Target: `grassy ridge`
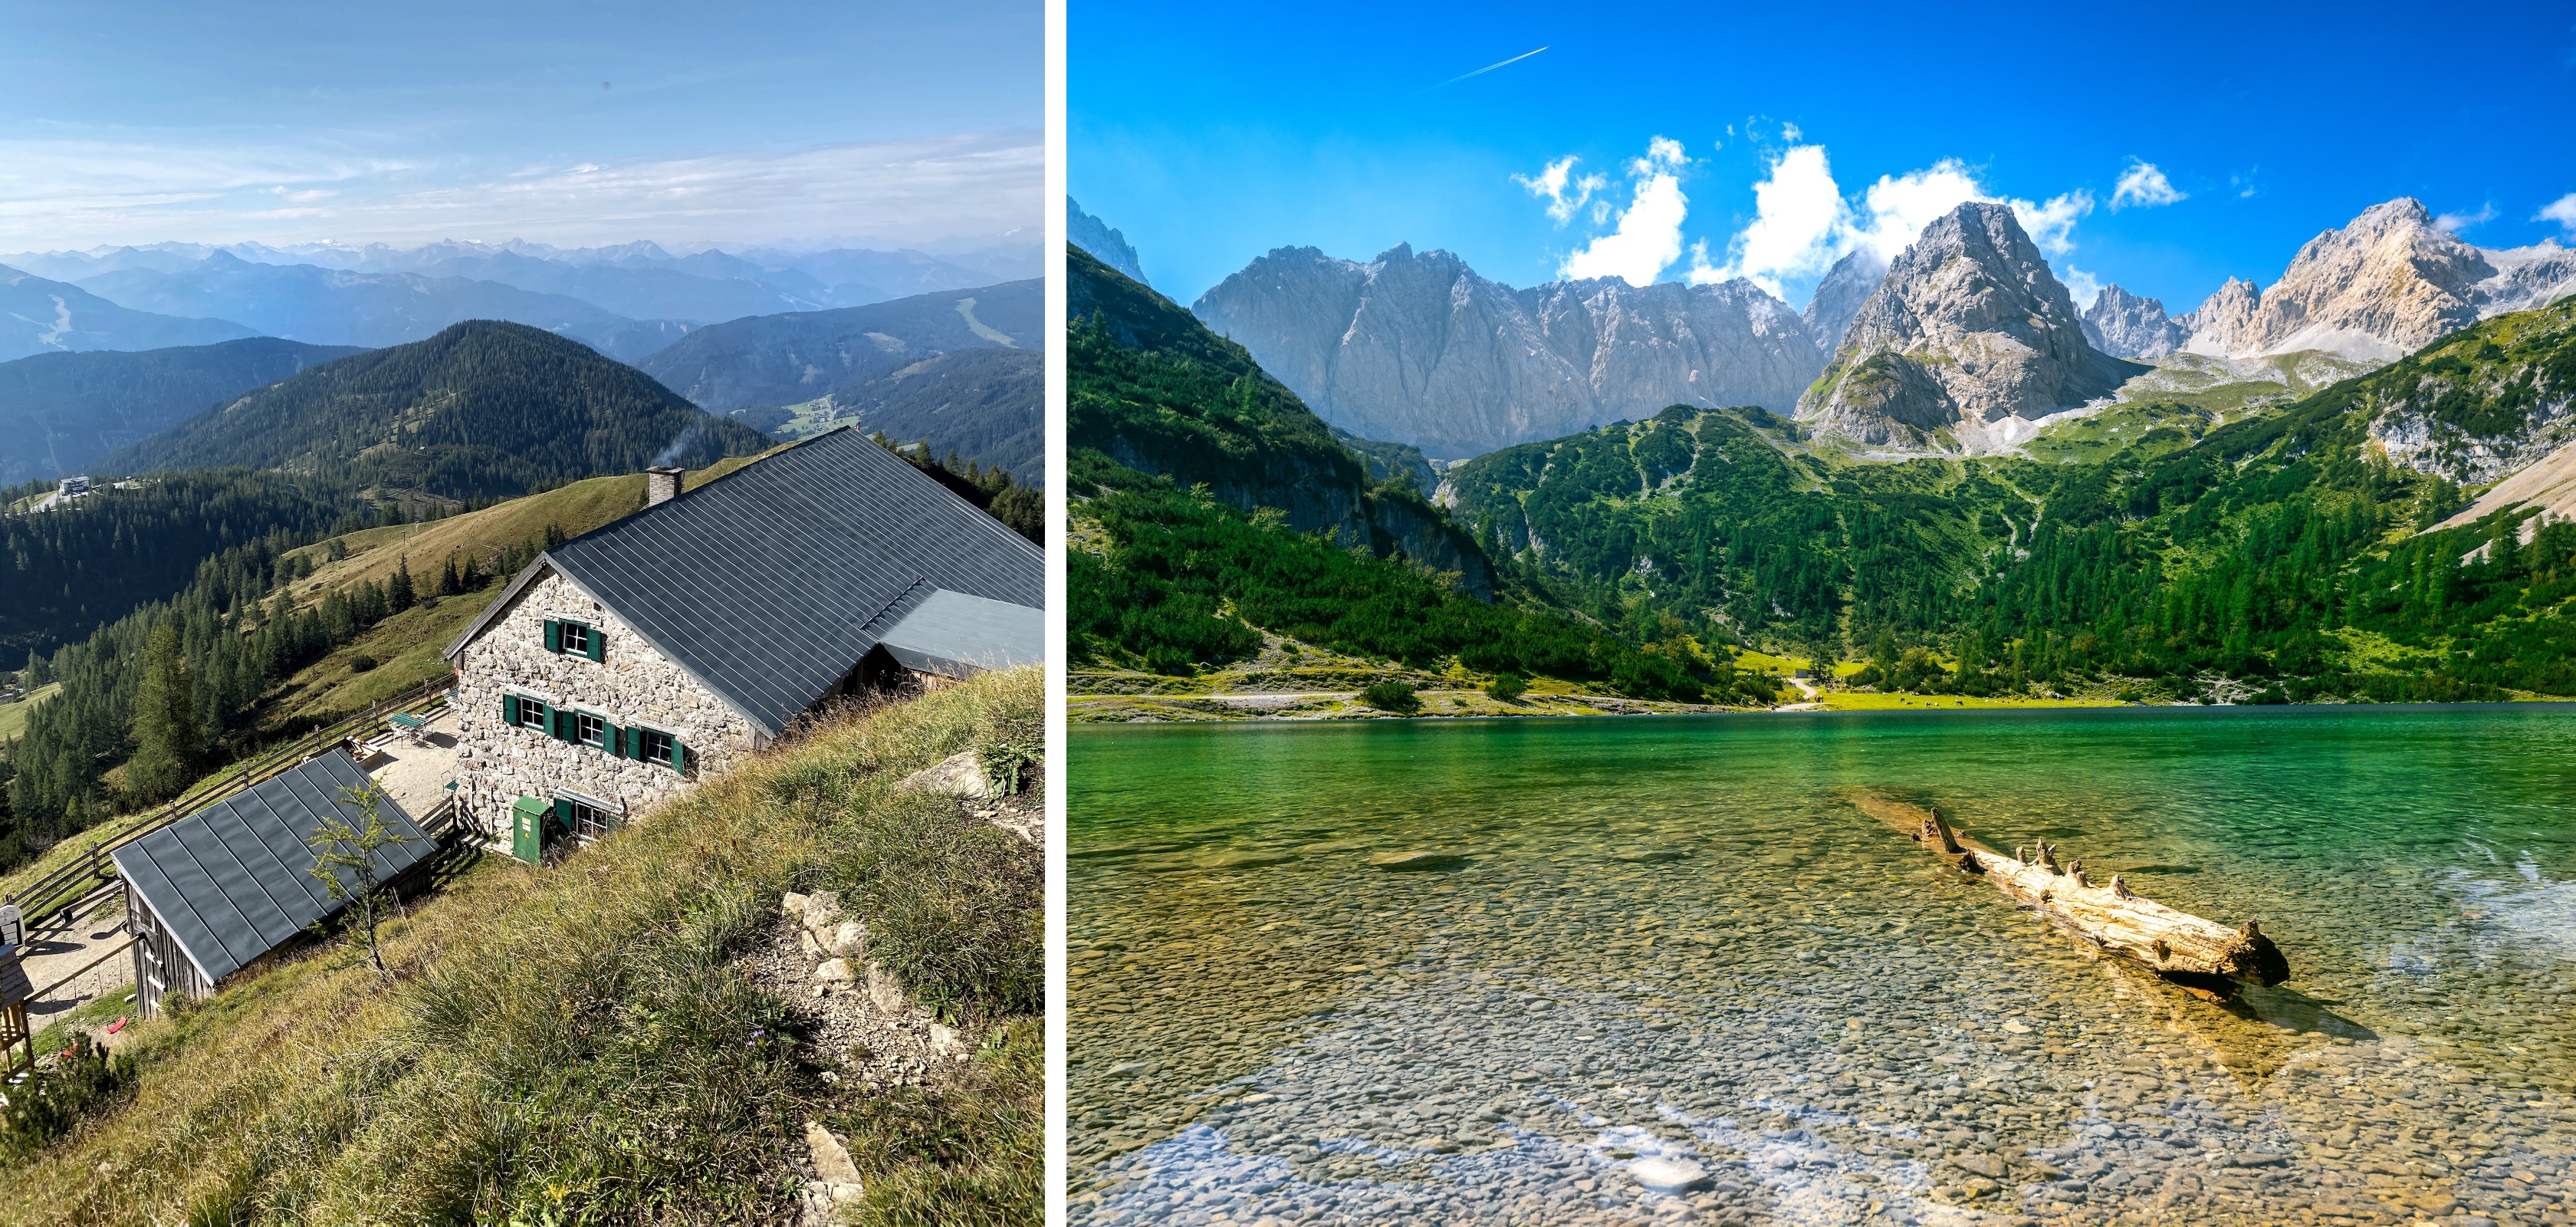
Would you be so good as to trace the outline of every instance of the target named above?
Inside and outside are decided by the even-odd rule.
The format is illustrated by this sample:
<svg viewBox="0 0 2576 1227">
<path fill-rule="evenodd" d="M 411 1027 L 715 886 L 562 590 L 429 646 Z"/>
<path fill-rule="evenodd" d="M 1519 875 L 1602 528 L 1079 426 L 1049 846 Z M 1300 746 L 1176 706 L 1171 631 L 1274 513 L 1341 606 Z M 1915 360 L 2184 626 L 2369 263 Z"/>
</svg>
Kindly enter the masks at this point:
<svg viewBox="0 0 2576 1227">
<path fill-rule="evenodd" d="M 29 1224 L 776 1221 L 792 1214 L 803 1120 L 821 1117 L 849 1136 L 869 1191 L 862 1222 L 1036 1223 L 1043 1152 L 1040 1032 L 1015 990 L 995 989 L 994 968 L 1037 976 L 1037 850 L 940 802 L 890 788 L 904 773 L 992 739 L 1026 735 L 1044 701 L 1040 674 L 1026 669 L 943 690 L 911 704 L 826 723 L 798 742 L 762 755 L 547 870 L 487 859 L 386 927 L 392 981 L 379 980 L 347 942 L 333 943 L 183 1011 L 142 1025 L 128 1049 L 140 1073 L 131 1100 L 0 1180 L 0 1220 Z M 916 971 L 915 990 L 991 1032 L 969 1071 L 944 1085 L 871 1097 L 824 1082 L 787 1040 L 801 1025 L 790 1004 L 760 994 L 731 962 L 772 930 L 780 891 L 838 884 L 889 955 Z M 907 870 L 902 890 L 867 887 L 895 864 Z"/>
</svg>

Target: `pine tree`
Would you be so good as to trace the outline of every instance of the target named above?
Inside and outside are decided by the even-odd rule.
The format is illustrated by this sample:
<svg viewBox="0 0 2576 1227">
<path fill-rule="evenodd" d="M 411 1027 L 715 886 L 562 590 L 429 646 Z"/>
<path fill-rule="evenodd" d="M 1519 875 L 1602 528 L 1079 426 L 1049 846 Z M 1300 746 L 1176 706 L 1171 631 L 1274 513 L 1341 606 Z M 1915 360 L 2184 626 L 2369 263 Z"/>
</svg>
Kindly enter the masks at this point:
<svg viewBox="0 0 2576 1227">
<path fill-rule="evenodd" d="M 149 803 L 176 793 L 187 781 L 205 742 L 196 699 L 195 679 L 182 652 L 178 630 L 167 622 L 153 630 L 145 649 L 140 684 L 135 698 L 132 730 L 136 750 L 125 772 L 126 791 Z"/>
<path fill-rule="evenodd" d="M 416 599 L 413 577 L 408 569 L 407 556 L 398 560 L 398 569 L 392 578 L 387 594 L 386 605 L 388 614 L 399 613 L 412 607 Z"/>
</svg>

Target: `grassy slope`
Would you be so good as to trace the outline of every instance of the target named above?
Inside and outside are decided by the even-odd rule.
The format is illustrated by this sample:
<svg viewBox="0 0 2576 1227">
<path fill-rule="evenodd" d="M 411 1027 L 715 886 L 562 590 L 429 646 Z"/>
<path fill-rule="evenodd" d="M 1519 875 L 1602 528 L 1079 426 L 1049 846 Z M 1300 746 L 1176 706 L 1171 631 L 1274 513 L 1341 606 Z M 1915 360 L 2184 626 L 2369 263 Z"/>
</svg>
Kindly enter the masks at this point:
<svg viewBox="0 0 2576 1227">
<path fill-rule="evenodd" d="M 796 1024 L 786 1004 L 758 994 L 729 961 L 773 925 L 779 890 L 861 881 L 875 860 L 925 863 L 904 841 L 929 832 L 978 854 L 933 856 L 932 866 L 1037 854 L 1015 838 L 889 785 L 905 773 L 1039 717 L 1041 676 L 1029 669 L 944 690 L 909 705 L 825 726 L 800 743 L 769 752 L 547 870 L 484 860 L 385 927 L 392 980 L 379 980 L 346 940 L 321 947 L 182 1013 L 141 1024 L 128 1049 L 141 1071 L 133 1099 L 0 1181 L 0 1220 L 31 1224 L 197 1222 L 778 1222 L 790 1212 L 803 1120 L 820 1117 L 850 1137 L 869 1191 L 866 1221 L 1036 1222 L 1042 1152 L 1040 1029 L 1033 1018 L 1003 1019 L 969 1070 L 950 1085 L 872 1098 L 824 1082 L 775 1037 Z M 846 895 L 895 954 L 956 932 L 889 912 L 990 913 L 986 882 L 933 879 L 912 884 L 921 899 Z M 1008 922 L 1034 931 L 1036 899 L 1027 895 Z M 1009 947 L 1033 964 L 1033 945 Z"/>
<path fill-rule="evenodd" d="M 0 707 L 0 743 L 23 736 L 30 713 L 43 702 L 60 693 L 61 684 L 57 682 L 36 688 L 20 700 Z"/>
</svg>

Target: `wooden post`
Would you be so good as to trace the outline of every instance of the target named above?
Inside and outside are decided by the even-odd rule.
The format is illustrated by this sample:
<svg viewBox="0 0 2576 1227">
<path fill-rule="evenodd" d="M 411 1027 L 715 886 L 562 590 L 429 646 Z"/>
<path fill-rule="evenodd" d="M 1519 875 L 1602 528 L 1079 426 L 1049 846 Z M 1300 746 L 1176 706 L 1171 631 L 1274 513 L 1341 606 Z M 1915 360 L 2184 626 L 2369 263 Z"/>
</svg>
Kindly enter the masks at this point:
<svg viewBox="0 0 2576 1227">
<path fill-rule="evenodd" d="M 1858 808 L 1914 838 L 1965 871 L 1981 874 L 2009 897 L 2112 954 L 2127 957 L 2183 982 L 2233 980 L 2271 986 L 2289 979 L 2288 961 L 2252 920 L 2235 929 L 2156 903 L 2134 893 L 2118 874 L 2105 886 L 2089 883 L 2077 858 L 2061 871 L 2055 860 L 2056 845 L 2041 841 L 2036 861 L 2000 854 L 1959 838 L 1938 814 L 1922 806 L 1862 791 L 1849 797 Z"/>
</svg>

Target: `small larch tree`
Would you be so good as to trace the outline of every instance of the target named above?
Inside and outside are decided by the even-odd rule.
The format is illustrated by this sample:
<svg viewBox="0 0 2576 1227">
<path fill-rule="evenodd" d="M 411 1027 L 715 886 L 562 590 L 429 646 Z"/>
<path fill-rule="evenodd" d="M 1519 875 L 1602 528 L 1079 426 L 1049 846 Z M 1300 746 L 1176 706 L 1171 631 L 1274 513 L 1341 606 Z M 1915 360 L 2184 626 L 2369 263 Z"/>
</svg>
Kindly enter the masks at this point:
<svg viewBox="0 0 2576 1227">
<path fill-rule="evenodd" d="M 417 837 L 387 827 L 380 812 L 386 794 L 381 785 L 371 782 L 364 787 L 342 786 L 339 797 L 345 807 L 358 811 L 354 822 L 343 811 L 326 818 L 306 840 L 317 859 L 310 872 L 323 882 L 330 897 L 357 909 L 357 920 L 366 942 L 370 961 L 380 976 L 389 975 L 381 954 L 377 931 L 389 900 L 386 885 L 379 876 L 378 852 L 414 841 Z"/>
</svg>

